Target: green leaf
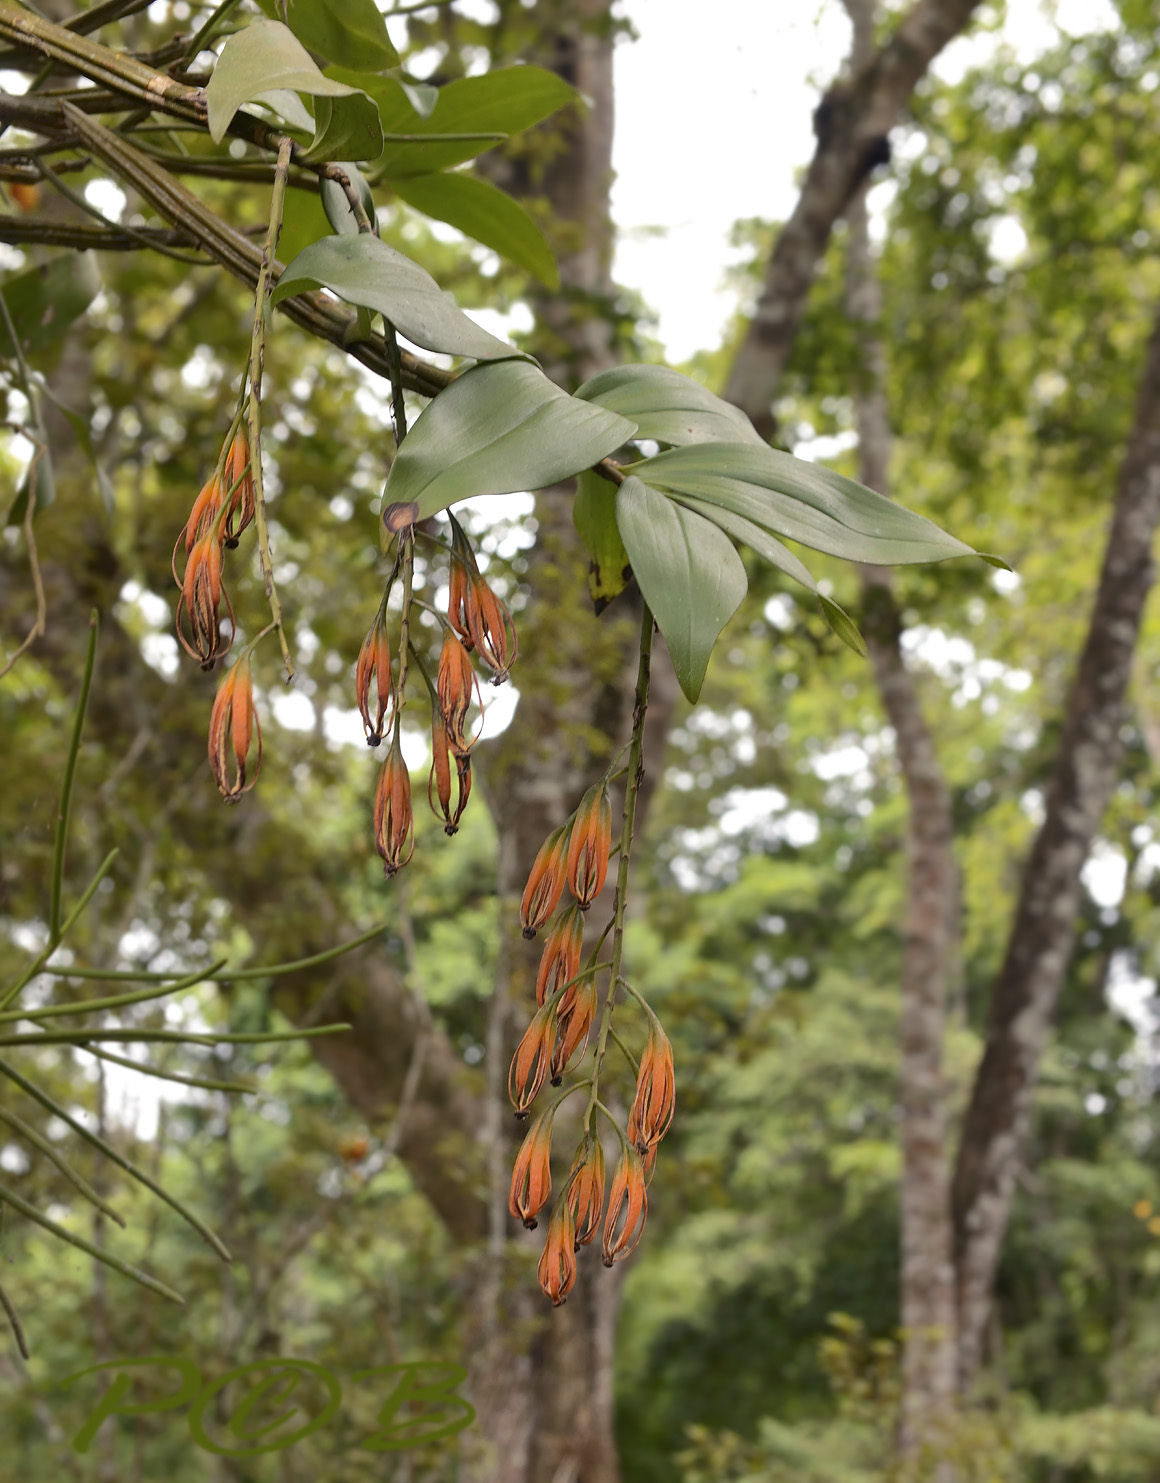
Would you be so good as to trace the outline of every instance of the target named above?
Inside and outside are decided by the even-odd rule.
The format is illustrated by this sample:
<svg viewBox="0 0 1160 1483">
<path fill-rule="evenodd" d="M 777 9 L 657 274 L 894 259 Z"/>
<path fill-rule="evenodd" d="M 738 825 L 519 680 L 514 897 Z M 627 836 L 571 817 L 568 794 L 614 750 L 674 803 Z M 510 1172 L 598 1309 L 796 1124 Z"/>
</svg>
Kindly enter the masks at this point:
<svg viewBox="0 0 1160 1483">
<path fill-rule="evenodd" d="M 933 561 L 975 553 L 972 548 L 943 531 L 932 522 L 844 476 L 770 448 L 741 443 L 718 443 L 673 449 L 637 464 L 636 472 L 655 487 L 671 493 L 695 496 L 745 518 L 766 530 L 818 550 L 847 559 L 885 565 Z"/>
<path fill-rule="evenodd" d="M 868 651 L 863 637 L 853 620 L 837 603 L 823 594 L 818 593 L 823 613 L 831 629 L 837 637 L 862 658 L 868 657 Z"/>
<path fill-rule="evenodd" d="M 693 703 L 698 699 L 711 652 L 721 631 L 739 607 L 748 587 L 745 568 L 731 541 L 718 527 L 682 506 L 634 476 L 627 477 L 616 494 L 616 518 L 634 574 L 666 640 L 679 683 L 686 697 Z"/>
<path fill-rule="evenodd" d="M 316 124 L 314 138 L 302 158 L 308 163 L 324 162 L 346 154 L 362 160 L 373 160 L 381 154 L 383 143 L 381 126 L 373 102 L 364 94 L 353 94 L 347 97 L 319 97 L 316 103 Z"/>
<path fill-rule="evenodd" d="M 359 227 L 344 190 L 335 182 L 325 177 L 320 180 L 321 202 L 330 225 L 335 232 L 344 235 L 357 235 Z M 377 226 L 376 209 L 371 189 L 365 177 L 355 164 L 349 161 L 337 161 L 338 165 L 349 177 L 372 224 Z"/>
<path fill-rule="evenodd" d="M 475 367 L 457 378 L 428 405 L 398 450 L 384 489 L 383 515 L 393 506 L 414 504 L 413 520 L 426 518 L 466 497 L 539 489 L 570 477 L 610 454 L 635 433 L 634 425 L 611 412 L 569 396 L 528 361 L 514 359 Z"/>
<path fill-rule="evenodd" d="M 741 411 L 692 379 L 664 366 L 634 364 L 617 367 L 594 376 L 577 390 L 576 395 L 609 408 L 638 422 L 638 437 L 678 446 L 708 442 L 750 442 L 765 448 L 765 444 L 749 420 Z"/>
<path fill-rule="evenodd" d="M 598 615 L 624 589 L 632 574 L 628 556 L 616 522 L 615 507 L 616 488 L 591 470 L 585 470 L 579 476 L 573 512 L 575 526 L 590 557 L 588 580 L 589 591 Z"/>
<path fill-rule="evenodd" d="M 867 653 L 864 641 L 855 623 L 836 602 L 820 593 L 812 573 L 787 547 L 759 526 L 727 509 L 687 495 L 673 495 L 678 502 L 710 521 L 735 539 L 747 545 L 777 568 L 815 594 L 821 605 L 823 616 L 836 635 L 863 658 Z"/>
<path fill-rule="evenodd" d="M 377 72 L 399 65 L 399 56 L 390 39 L 384 19 L 373 0 L 290 0 L 285 10 L 290 29 L 307 49 L 320 54 L 334 64 L 362 72 Z M 276 17 L 283 8 L 276 0 L 258 0 L 267 16 Z"/>
<path fill-rule="evenodd" d="M 745 544 L 793 579 L 813 592 L 817 592 L 816 579 L 800 559 L 773 536 L 751 521 L 725 508 L 691 496 L 674 493 L 673 498 L 718 526 L 728 534 Z"/>
<path fill-rule="evenodd" d="M 429 117 L 438 101 L 440 89 L 436 86 L 423 83 L 411 82 L 400 76 L 398 81 L 416 113 L 423 118 Z"/>
<path fill-rule="evenodd" d="M 0 283 L 0 290 L 13 323 L 22 354 L 34 354 L 63 337 L 76 319 L 85 312 L 101 285 L 94 254 L 86 252 L 60 255 L 41 265 L 9 276 Z M 14 357 L 15 351 L 4 317 L 0 314 L 0 357 Z"/>
<path fill-rule="evenodd" d="M 452 225 L 467 236 L 489 247 L 531 273 L 549 288 L 557 288 L 559 280 L 555 259 L 540 229 L 522 205 L 489 182 L 471 175 L 457 172 L 453 174 L 439 173 L 399 177 L 393 183 L 396 193 L 409 205 L 429 216 Z"/>
<path fill-rule="evenodd" d="M 513 355 L 513 348 L 476 325 L 421 267 L 374 236 L 366 233 L 353 236 L 329 236 L 308 246 L 286 267 L 271 295 L 272 305 L 287 297 L 324 286 L 348 302 L 383 313 L 407 339 L 426 349 L 482 359 Z"/>
<path fill-rule="evenodd" d="M 437 103 L 426 116 L 408 94 L 414 88 L 391 76 L 372 77 L 330 68 L 327 75 L 363 86 L 377 103 L 385 133 L 414 136 L 414 142 L 389 139 L 376 167 L 376 178 L 429 173 L 459 164 L 495 146 L 496 140 L 424 140 L 425 135 L 492 133 L 511 135 L 531 127 L 580 95 L 555 72 L 532 66 L 515 66 L 496 69 L 477 77 L 458 79 L 439 88 Z"/>
<path fill-rule="evenodd" d="M 219 144 L 235 114 L 244 103 L 267 98 L 272 91 L 285 90 L 323 98 L 359 98 L 357 106 L 369 137 L 377 136 L 381 149 L 381 127 L 375 102 L 359 88 L 324 75 L 291 30 L 277 21 L 259 20 L 231 36 L 223 48 L 206 89 L 207 112 L 210 135 Z"/>
</svg>

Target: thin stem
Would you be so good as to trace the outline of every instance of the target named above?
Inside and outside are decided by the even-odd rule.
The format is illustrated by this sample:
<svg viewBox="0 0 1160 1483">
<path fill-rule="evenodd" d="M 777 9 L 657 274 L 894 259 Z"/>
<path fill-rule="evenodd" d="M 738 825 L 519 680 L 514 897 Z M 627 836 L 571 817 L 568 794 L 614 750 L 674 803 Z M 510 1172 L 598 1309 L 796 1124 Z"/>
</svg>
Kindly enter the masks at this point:
<svg viewBox="0 0 1160 1483">
<path fill-rule="evenodd" d="M 212 965 L 195 976 L 192 970 L 188 978 L 168 985 L 170 990 L 201 981 L 228 982 L 262 978 L 299 971 L 325 963 L 368 943 L 387 929 L 387 924 L 383 923 L 346 942 L 313 955 L 289 962 L 232 970 L 225 966 Z M 44 972 L 56 977 L 90 979 L 113 982 L 126 981 L 160 982 L 172 975 L 146 970 L 107 970 L 74 965 L 43 968 Z"/>
<path fill-rule="evenodd" d="M 106 1043 L 166 1043 L 200 1045 L 209 1048 L 222 1043 L 241 1044 L 272 1043 L 349 1032 L 353 1027 L 344 1023 L 291 1031 L 230 1033 L 213 1031 L 202 1033 L 155 1029 L 133 1030 L 80 1027 L 66 1030 L 50 1030 L 33 1033 L 0 1034 L 0 1046 L 47 1044 L 67 1044 L 83 1049 L 89 1042 Z"/>
<path fill-rule="evenodd" d="M 28 492 L 23 527 L 37 606 L 36 618 L 26 637 L 0 670 L 0 680 L 9 673 L 24 653 L 46 632 L 47 606 L 34 534 L 33 523 L 36 507 L 33 489 L 33 482 L 38 464 L 47 451 L 45 445 L 40 445 L 27 470 Z M 0 306 L 5 302 L 0 294 Z M 27 432 L 22 432 L 22 436 L 28 436 Z"/>
<path fill-rule="evenodd" d="M 76 1247 L 97 1260 L 180 1305 L 184 1306 L 184 1300 L 172 1289 L 138 1269 L 109 1254 L 50 1219 L 7 1187 L 0 1184 L 0 1201 L 8 1205 L 58 1238 Z"/>
<path fill-rule="evenodd" d="M 73 1185 L 82 1196 L 121 1227 L 125 1229 L 125 1221 L 113 1208 L 106 1203 L 92 1186 L 59 1154 L 50 1141 L 13 1112 L 0 1107 L 0 1119 L 53 1163 L 69 1183 Z"/>
<path fill-rule="evenodd" d="M 603 1010 L 596 1050 L 592 1088 L 585 1123 L 589 1122 L 597 1100 L 599 1078 L 607 1048 L 617 991 L 622 981 L 624 930 L 631 852 L 638 795 L 644 771 L 643 756 L 644 727 L 648 699 L 654 619 L 650 608 L 646 602 L 643 607 L 633 721 L 623 815 L 613 920 L 613 939 L 610 983 Z"/>
<path fill-rule="evenodd" d="M 119 852 L 115 848 L 105 859 L 75 907 L 61 927 L 58 940 L 64 938 L 86 908 L 101 881 L 109 871 Z M 45 960 L 55 949 L 56 944 L 48 944 L 0 999 L 0 1010 L 4 1010 L 17 996 L 30 980 L 42 971 Z"/>
<path fill-rule="evenodd" d="M 204 971 L 197 971 L 182 979 L 135 992 L 103 998 L 84 1000 L 68 1004 L 51 1005 L 31 1011 L 22 1009 L 0 1011 L 0 1023 L 27 1018 L 39 1023 L 44 1018 L 75 1015 L 109 1010 L 169 995 L 209 980 L 211 975 L 226 965 L 227 959 L 222 959 Z M 68 970 L 47 970 L 47 972 L 66 977 Z"/>
<path fill-rule="evenodd" d="M 283 136 L 279 145 L 274 184 L 271 196 L 268 232 L 264 244 L 256 289 L 249 369 L 248 423 L 255 505 L 255 520 L 261 565 L 272 616 L 278 634 L 288 684 L 294 677 L 294 669 L 284 629 L 282 611 L 274 580 L 263 484 L 261 450 L 261 391 L 265 345 L 265 307 L 281 224 L 292 145 L 289 136 Z"/>
<path fill-rule="evenodd" d="M 329 163 L 319 170 L 320 178 L 326 178 L 339 185 L 346 197 L 360 234 L 374 235 L 374 226 L 365 208 L 359 191 L 346 171 L 336 164 Z"/>
<path fill-rule="evenodd" d="M 624 1043 L 615 1030 L 610 1028 L 610 1038 L 622 1052 L 627 1060 L 633 1072 L 634 1076 L 639 1075 L 639 1063 Z"/>
<path fill-rule="evenodd" d="M 50 1112 L 54 1114 L 127 1173 L 168 1204 L 190 1224 L 215 1250 L 224 1261 L 232 1261 L 229 1251 L 215 1234 L 190 1210 L 104 1139 L 88 1129 L 63 1106 L 23 1076 L 7 1061 L 0 1057 L 0 1074 L 6 1077 Z M 165 1294 L 182 1301 L 165 1288 Z M 146 1285 L 154 1285 L 150 1278 Z"/>
<path fill-rule="evenodd" d="M 62 891 L 65 852 L 73 787 L 81 738 L 93 676 L 100 617 L 95 609 L 91 612 L 89 622 L 90 632 L 81 688 L 60 796 L 51 883 L 51 896 L 49 930 L 49 953 L 59 944 L 61 933 Z"/>
<path fill-rule="evenodd" d="M 222 0 L 202 26 L 195 34 L 184 53 L 183 60 L 187 63 L 192 62 L 202 50 L 204 50 L 220 25 L 239 4 L 241 0 Z"/>
<path fill-rule="evenodd" d="M 204 124 L 206 119 L 204 90 L 181 83 L 132 58 L 90 41 L 63 27 L 22 9 L 6 0 L 0 0 L 0 39 L 21 48 L 34 51 L 120 94 L 196 123 Z"/>
<path fill-rule="evenodd" d="M 77 1048 L 104 1061 L 111 1062 L 144 1075 L 206 1090 L 248 1095 L 260 1095 L 259 1088 L 246 1083 L 224 1081 L 198 1077 L 161 1069 L 144 1062 L 139 1062 L 90 1045 Z"/>
<path fill-rule="evenodd" d="M 407 425 L 403 391 L 400 353 L 395 328 L 392 322 L 384 316 L 384 335 L 392 394 L 392 411 L 396 449 L 400 445 L 407 432 Z"/>
<path fill-rule="evenodd" d="M 20 1319 L 4 1288 L 0 1285 L 0 1305 L 4 1310 L 13 1333 L 21 1356 L 27 1362 L 30 1358 L 30 1353 Z"/>
<path fill-rule="evenodd" d="M 141 245 L 177 261 L 193 266 L 213 266 L 207 259 L 182 252 L 163 243 L 155 236 L 142 235 L 134 226 L 112 222 L 80 192 L 75 190 L 59 177 L 46 160 L 38 158 L 35 163 L 43 179 L 75 206 L 96 220 L 106 229 L 122 233 L 132 239 L 138 240 Z"/>
</svg>

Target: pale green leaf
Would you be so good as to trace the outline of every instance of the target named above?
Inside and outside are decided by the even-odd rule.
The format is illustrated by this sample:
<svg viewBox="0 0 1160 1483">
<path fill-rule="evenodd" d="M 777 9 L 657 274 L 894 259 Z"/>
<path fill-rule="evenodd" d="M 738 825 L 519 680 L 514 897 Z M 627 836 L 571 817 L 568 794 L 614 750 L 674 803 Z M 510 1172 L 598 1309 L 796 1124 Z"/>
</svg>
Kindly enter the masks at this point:
<svg viewBox="0 0 1160 1483">
<path fill-rule="evenodd" d="M 398 54 L 390 39 L 384 18 L 373 0 L 288 0 L 285 12 L 290 29 L 307 48 L 339 66 L 366 72 L 377 72 L 399 65 Z M 259 0 L 262 9 L 271 17 L 280 15 L 283 8 L 278 0 Z"/>
<path fill-rule="evenodd" d="M 316 119 L 315 134 L 309 148 L 302 157 L 308 164 L 330 161 L 337 156 L 347 156 L 364 161 L 376 159 L 382 153 L 383 137 L 377 111 L 372 101 L 364 93 L 354 93 L 348 96 L 332 97 L 320 96 L 315 103 Z"/>
<path fill-rule="evenodd" d="M 403 176 L 393 181 L 394 190 L 407 204 L 433 218 L 447 223 L 528 271 L 550 288 L 558 287 L 558 273 L 554 257 L 539 227 L 521 204 L 489 182 L 471 175 L 458 172 Z"/>
<path fill-rule="evenodd" d="M 26 356 L 34 354 L 64 336 L 77 318 L 85 312 L 101 286 L 94 253 L 60 254 L 44 264 L 10 275 L 0 282 L 0 291 L 13 323 L 22 353 Z M 14 350 L 5 319 L 0 314 L 0 357 L 14 356 Z"/>
<path fill-rule="evenodd" d="M 834 601 L 825 595 L 818 593 L 823 613 L 831 629 L 838 638 L 862 658 L 869 657 L 864 638 L 851 617 Z"/>
<path fill-rule="evenodd" d="M 635 364 L 620 366 L 600 373 L 582 385 L 575 394 L 604 406 L 638 422 L 638 437 L 678 446 L 709 442 L 751 442 L 763 447 L 767 446 L 744 413 L 687 376 L 663 366 Z"/>
<path fill-rule="evenodd" d="M 372 234 L 329 236 L 308 246 L 285 268 L 270 297 L 274 305 L 286 297 L 324 286 L 348 302 L 384 314 L 412 343 L 431 350 L 483 359 L 513 355 L 513 348 L 476 325 L 420 266 Z"/>
<path fill-rule="evenodd" d="M 495 146 L 497 141 L 486 139 L 429 139 L 425 137 L 452 134 L 515 134 L 532 126 L 580 96 L 555 72 L 532 66 L 515 66 L 496 69 L 476 77 L 457 79 L 439 88 L 437 101 L 427 114 L 413 99 L 414 86 L 389 75 L 376 77 L 330 68 L 329 75 L 365 88 L 377 103 L 385 134 L 410 136 L 407 140 L 388 138 L 385 150 L 377 163 L 375 178 L 429 173 L 459 164 Z"/>
<path fill-rule="evenodd" d="M 632 575 L 628 556 L 616 522 L 615 507 L 616 489 L 610 482 L 589 470 L 579 474 L 573 508 L 574 523 L 590 559 L 588 579 L 589 591 L 598 615 L 625 588 Z"/>
<path fill-rule="evenodd" d="M 598 462 L 634 435 L 634 425 L 611 412 L 569 396 L 527 360 L 508 360 L 474 367 L 456 379 L 427 406 L 398 450 L 384 490 L 383 508 L 413 505 L 412 519 L 424 519 L 466 497 L 537 489 L 563 480 Z"/>
<path fill-rule="evenodd" d="M 617 523 L 638 584 L 666 640 L 681 689 L 694 704 L 699 696 L 710 655 L 719 635 L 742 602 L 748 586 L 744 565 L 728 536 L 717 527 L 632 475 L 618 489 L 616 500 Z"/>
<path fill-rule="evenodd" d="M 360 89 L 324 75 L 290 29 L 275 20 L 258 20 L 231 36 L 223 48 L 206 89 L 207 118 L 213 141 L 220 142 L 241 105 L 268 96 L 272 91 L 285 90 L 320 97 L 350 97 L 360 94 Z M 377 127 L 377 108 L 364 92 L 362 108 L 369 127 Z"/>
<path fill-rule="evenodd" d="M 975 553 L 972 548 L 940 529 L 934 523 L 846 477 L 774 449 L 742 443 L 719 443 L 672 449 L 638 465 L 636 472 L 657 488 L 670 493 L 694 496 L 733 512 L 771 532 L 845 559 L 884 565 L 934 561 Z"/>
</svg>

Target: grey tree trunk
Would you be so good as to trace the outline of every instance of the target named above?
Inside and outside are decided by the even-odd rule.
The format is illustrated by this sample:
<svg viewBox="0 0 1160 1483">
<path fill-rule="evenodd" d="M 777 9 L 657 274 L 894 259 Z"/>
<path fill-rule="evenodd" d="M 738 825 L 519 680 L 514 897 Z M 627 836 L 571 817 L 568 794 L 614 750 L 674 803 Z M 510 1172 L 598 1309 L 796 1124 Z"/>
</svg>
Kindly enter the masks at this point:
<svg viewBox="0 0 1160 1483">
<path fill-rule="evenodd" d="M 919 0 L 898 25 L 888 43 L 825 94 L 814 116 L 818 144 L 793 212 L 780 233 L 767 266 L 755 313 L 734 361 L 724 395 L 745 411 L 764 438 L 774 433 L 773 401 L 788 362 L 815 271 L 835 223 L 868 173 L 889 159 L 888 133 L 900 119 L 912 93 L 936 55 L 967 25 L 981 0 Z"/>
<path fill-rule="evenodd" d="M 1121 753 L 1120 730 L 1127 687 L 1144 608 L 1154 577 L 1152 549 L 1160 513 L 1160 316 L 1147 348 L 1134 425 L 1120 473 L 1104 559 L 1085 642 L 1068 698 L 1061 738 L 1045 800 L 1045 817 L 1026 864 L 1009 941 L 989 1007 L 985 1048 L 968 1108 L 952 1187 L 959 1310 L 959 1385 L 969 1385 L 981 1361 L 996 1272 L 1025 1141 L 1039 1065 L 1073 945 L 1081 896 L 1080 873 L 1114 787 Z"/>
<path fill-rule="evenodd" d="M 896 735 L 897 754 L 908 796 L 906 895 L 901 991 L 899 1094 L 902 1114 L 901 1251 L 902 1390 L 899 1445 L 903 1458 L 911 1461 L 936 1450 L 953 1414 L 955 1398 L 955 1299 L 943 1058 L 949 968 L 955 941 L 957 878 L 950 798 L 913 676 L 906 667 L 901 650 L 902 623 L 886 568 L 863 568 L 864 630 L 879 693 Z M 865 191 L 862 187 L 848 206 L 847 306 L 858 330 L 860 356 L 856 405 L 861 480 L 887 496 L 892 439 L 886 395 L 886 352 L 879 329 L 884 299 L 870 248 Z M 875 0 L 845 0 L 854 24 L 854 66 L 860 66 L 871 51 Z"/>
</svg>

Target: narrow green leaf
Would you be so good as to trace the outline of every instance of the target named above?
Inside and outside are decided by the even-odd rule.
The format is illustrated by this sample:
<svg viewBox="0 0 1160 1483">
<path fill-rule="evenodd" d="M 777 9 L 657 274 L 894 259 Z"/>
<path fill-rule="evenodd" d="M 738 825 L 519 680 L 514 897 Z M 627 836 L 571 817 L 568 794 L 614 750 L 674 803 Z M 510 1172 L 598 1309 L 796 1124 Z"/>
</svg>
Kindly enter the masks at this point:
<svg viewBox="0 0 1160 1483">
<path fill-rule="evenodd" d="M 747 417 L 737 408 L 687 376 L 663 366 L 630 364 L 599 373 L 581 386 L 575 394 L 637 421 L 638 437 L 676 446 L 709 442 L 748 442 L 766 446 Z"/>
<path fill-rule="evenodd" d="M 7 1204 L 33 1222 L 41 1226 L 57 1238 L 81 1250 L 124 1276 L 184 1307 L 184 1301 L 178 1293 L 153 1277 L 96 1246 L 52 1220 L 5 1186 L 0 1185 L 0 1203 Z"/>
<path fill-rule="evenodd" d="M 36 1085 L 28 1080 L 8 1062 L 0 1058 L 0 1074 L 6 1077 L 70 1127 L 114 1163 L 168 1204 L 192 1226 L 218 1253 L 226 1261 L 232 1260 L 228 1250 L 214 1233 L 189 1209 L 99 1135 L 89 1130 L 61 1105 Z"/>
<path fill-rule="evenodd" d="M 819 592 L 814 577 L 799 559 L 778 540 L 750 521 L 724 508 L 690 496 L 673 495 L 678 502 L 709 520 L 727 533 L 748 546 L 816 595 L 827 622 L 838 637 L 862 657 L 866 657 L 867 653 L 863 638 L 853 621 L 837 603 Z"/>
<path fill-rule="evenodd" d="M 308 246 L 285 268 L 270 297 L 273 305 L 287 297 L 325 286 L 348 302 L 383 313 L 407 339 L 426 349 L 483 359 L 514 355 L 513 348 L 476 325 L 421 267 L 371 234 L 329 236 Z"/>
<path fill-rule="evenodd" d="M 74 323 L 87 309 L 101 286 L 95 255 L 88 252 L 77 253 L 69 252 L 38 266 L 7 276 L 0 284 L 0 289 L 14 326 L 21 350 L 25 356 L 32 355 L 63 337 Z M 0 357 L 13 357 L 15 352 L 4 317 L 0 314 Z"/>
<path fill-rule="evenodd" d="M 365 94 L 358 93 L 343 97 L 319 97 L 315 103 L 316 122 L 314 138 L 302 158 L 308 163 L 324 162 L 339 156 L 346 156 L 365 161 L 377 158 L 383 147 L 382 130 L 374 104 Z"/>
<path fill-rule="evenodd" d="M 418 136 L 411 142 L 389 139 L 376 167 L 376 178 L 429 173 L 459 164 L 495 146 L 495 139 L 423 141 L 423 135 L 487 133 L 514 134 L 535 125 L 580 95 L 554 71 L 523 65 L 496 69 L 477 77 L 458 79 L 439 88 L 437 102 L 426 114 L 409 95 L 415 88 L 389 75 L 376 77 L 330 68 L 328 75 L 357 85 L 369 92 L 378 106 L 385 134 Z"/>
<path fill-rule="evenodd" d="M 777 568 L 812 592 L 817 593 L 816 582 L 809 570 L 787 547 L 756 524 L 728 509 L 691 496 L 674 494 L 674 499 L 710 521 L 736 539 L 747 545 Z"/>
<path fill-rule="evenodd" d="M 377 72 L 399 65 L 399 56 L 389 36 L 384 18 L 372 0 L 290 0 L 285 7 L 276 0 L 257 0 L 267 16 L 278 17 L 284 9 L 291 30 L 304 46 L 337 65 L 358 71 Z"/>
<path fill-rule="evenodd" d="M 457 378 L 427 406 L 400 447 L 390 471 L 383 496 L 384 515 L 394 505 L 414 505 L 414 520 L 425 519 L 456 501 L 473 496 L 538 489 L 563 480 L 598 462 L 634 435 L 635 425 L 611 412 L 571 397 L 529 362 L 515 359 L 477 366 Z"/>
<path fill-rule="evenodd" d="M 205 91 L 210 135 L 219 144 L 235 114 L 242 105 L 269 95 L 272 90 L 283 89 L 318 97 L 351 97 L 362 93 L 364 113 L 370 128 L 378 128 L 378 111 L 373 101 L 359 88 L 324 75 L 290 29 L 274 20 L 258 20 L 231 36 L 223 48 Z"/>
<path fill-rule="evenodd" d="M 597 615 L 625 588 L 632 574 L 628 556 L 616 522 L 615 505 L 616 488 L 610 483 L 588 469 L 578 476 L 577 492 L 573 505 L 574 524 L 591 559 L 587 582 Z"/>
<path fill-rule="evenodd" d="M 832 631 L 850 648 L 862 658 L 868 657 L 868 651 L 863 637 L 851 617 L 835 602 L 823 594 L 818 593 L 823 613 Z"/>
<path fill-rule="evenodd" d="M 491 248 L 532 274 L 549 288 L 558 288 L 558 270 L 553 254 L 539 227 L 521 204 L 489 182 L 469 174 L 457 172 L 404 176 L 393 181 L 395 192 L 409 205 L 435 219 L 446 222 L 476 241 Z"/>
<path fill-rule="evenodd" d="M 718 527 L 631 475 L 623 482 L 616 495 L 616 519 L 638 583 L 667 642 L 677 677 L 685 696 L 694 704 L 699 696 L 710 655 L 718 637 L 739 606 L 748 588 L 744 565 L 731 541 Z"/>
<path fill-rule="evenodd" d="M 776 534 L 839 557 L 881 565 L 936 561 L 954 556 L 975 554 L 972 548 L 940 529 L 932 522 L 844 476 L 770 448 L 741 443 L 720 443 L 676 448 L 640 463 L 635 471 L 659 490 L 698 497 L 735 513 Z"/>
</svg>

